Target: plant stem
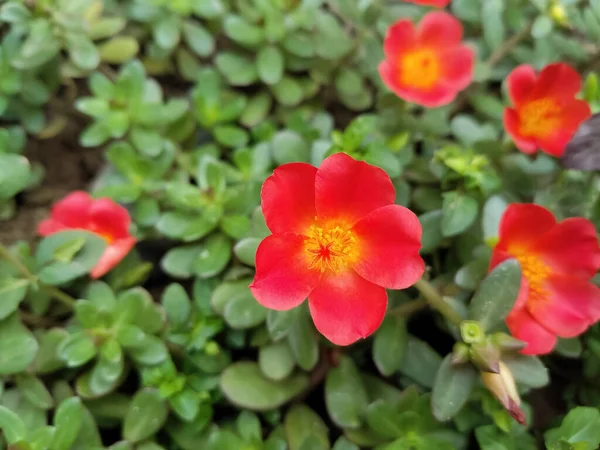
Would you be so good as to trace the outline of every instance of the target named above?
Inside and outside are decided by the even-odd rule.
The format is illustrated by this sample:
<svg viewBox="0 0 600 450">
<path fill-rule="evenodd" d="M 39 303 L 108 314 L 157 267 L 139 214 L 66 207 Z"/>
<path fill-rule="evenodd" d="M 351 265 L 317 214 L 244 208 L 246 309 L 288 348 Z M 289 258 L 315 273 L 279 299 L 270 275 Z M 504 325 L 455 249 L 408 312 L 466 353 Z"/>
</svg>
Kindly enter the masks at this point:
<svg viewBox="0 0 600 450">
<path fill-rule="evenodd" d="M 530 34 L 532 27 L 532 23 L 528 23 L 527 25 L 523 27 L 520 31 L 509 38 L 503 42 L 501 46 L 494 50 L 487 60 L 486 65 L 491 68 L 500 61 L 509 53 L 525 38 Z"/>
<path fill-rule="evenodd" d="M 417 300 L 406 303 L 398 306 L 390 310 L 389 310 L 388 314 L 398 317 L 405 317 L 410 315 L 428 306 L 429 302 L 423 298 Z"/>
<path fill-rule="evenodd" d="M 6 260 L 11 264 L 28 280 L 32 282 L 38 282 L 37 277 L 29 271 L 29 269 L 0 242 L 0 258 Z M 42 284 L 40 288 L 53 298 L 59 301 L 72 309 L 74 307 L 76 300 L 56 287 Z"/>
<path fill-rule="evenodd" d="M 448 320 L 457 327 L 463 320 L 457 312 L 447 303 L 429 281 L 422 279 L 415 283 L 414 287 L 418 289 L 428 303 L 437 310 Z"/>
</svg>

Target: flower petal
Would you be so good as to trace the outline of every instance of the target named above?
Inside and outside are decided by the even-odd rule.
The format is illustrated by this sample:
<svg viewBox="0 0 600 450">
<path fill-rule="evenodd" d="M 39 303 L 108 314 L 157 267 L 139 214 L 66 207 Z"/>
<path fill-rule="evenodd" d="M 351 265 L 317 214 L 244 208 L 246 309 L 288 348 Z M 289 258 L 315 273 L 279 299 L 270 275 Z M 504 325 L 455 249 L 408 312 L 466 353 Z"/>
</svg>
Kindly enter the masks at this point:
<svg viewBox="0 0 600 450">
<path fill-rule="evenodd" d="M 459 20 L 450 14 L 442 11 L 435 11 L 425 14 L 418 26 L 418 40 L 424 44 L 436 47 L 445 47 L 460 43 L 463 33 L 463 27 Z"/>
<path fill-rule="evenodd" d="M 356 223 L 352 231 L 356 234 L 359 247 L 360 258 L 353 268 L 359 275 L 367 280 L 380 286 L 392 289 L 404 289 L 412 285 L 422 277 L 425 268 L 425 264 L 419 253 L 421 246 L 422 227 L 416 215 L 407 208 L 397 205 L 389 205 L 376 210 Z"/>
<path fill-rule="evenodd" d="M 395 203 L 395 190 L 389 176 L 380 168 L 355 159 L 344 153 L 338 153 L 330 156 L 324 160 L 317 172 L 315 183 L 315 203 L 319 219 L 342 219 L 351 225 L 377 208 Z"/>
<path fill-rule="evenodd" d="M 319 282 L 321 275 L 320 271 L 309 268 L 309 259 L 304 254 L 304 236 L 286 233 L 268 236 L 259 245 L 256 255 L 256 274 L 253 282 L 250 286 L 251 291 L 260 304 L 268 308 L 278 310 L 287 310 L 295 307 L 302 303 Z"/>
<path fill-rule="evenodd" d="M 577 71 L 565 63 L 554 63 L 546 66 L 540 73 L 538 77 L 533 95 L 536 98 L 548 96 L 559 98 L 572 98 L 581 90 L 581 77 Z"/>
<path fill-rule="evenodd" d="M 564 276 L 553 276 L 545 282 L 546 295 L 542 298 L 530 299 L 527 304 L 527 309 L 535 319 L 547 329 L 558 336 L 566 338 L 572 338 L 582 333 L 592 324 L 600 318 L 600 288 L 589 282 L 576 277 Z"/>
<path fill-rule="evenodd" d="M 136 243 L 136 239 L 132 237 L 129 237 L 121 239 L 115 241 L 106 248 L 103 254 L 90 273 L 91 278 L 97 279 L 108 273 L 111 269 L 118 265 L 123 258 L 129 253 Z"/>
<path fill-rule="evenodd" d="M 505 251 L 508 247 L 517 246 L 523 248 L 531 248 L 534 243 L 546 232 L 556 225 L 556 221 L 551 212 L 541 206 L 533 204 L 510 204 L 504 213 L 501 219 L 499 231 L 500 240 L 497 246 L 498 250 Z"/>
<path fill-rule="evenodd" d="M 289 163 L 278 167 L 270 177 L 264 182 L 261 193 L 262 209 L 268 227 L 274 233 L 282 233 L 289 232 L 302 234 L 316 215 L 315 204 L 315 177 L 318 169 L 306 163 Z"/>
<path fill-rule="evenodd" d="M 473 77 L 474 57 L 474 51 L 470 48 L 464 45 L 460 45 L 440 52 L 440 58 L 444 73 L 444 83 L 451 86 L 457 91 L 465 89 L 471 82 Z"/>
<path fill-rule="evenodd" d="M 559 223 L 541 237 L 536 243 L 533 251 L 541 255 L 544 261 L 557 273 L 568 275 L 580 276 L 588 279 L 595 275 L 600 268 L 600 248 L 595 228 L 592 222 L 583 218 L 569 218 Z"/>
<path fill-rule="evenodd" d="M 537 355 L 550 353 L 556 344 L 557 339 L 555 335 L 538 323 L 525 308 L 518 310 L 513 310 L 506 319 L 506 323 L 511 333 L 514 337 L 527 343 L 527 347 L 520 352 L 527 355 Z"/>
<path fill-rule="evenodd" d="M 412 3 L 420 5 L 432 6 L 440 8 L 442 8 L 446 6 L 450 3 L 450 0 L 404 0 L 410 3 Z"/>
<path fill-rule="evenodd" d="M 534 89 L 536 80 L 536 74 L 535 70 L 532 66 L 523 64 L 517 67 L 509 74 L 506 80 L 508 90 L 508 94 L 513 104 L 517 106 L 528 101 L 530 99 Z"/>
<path fill-rule="evenodd" d="M 591 111 L 587 102 L 580 100 L 572 99 L 562 105 L 562 123 L 556 128 L 554 132 L 544 138 L 540 138 L 538 144 L 541 149 L 546 153 L 556 157 L 562 156 L 567 145 L 583 121 L 590 117 Z"/>
<path fill-rule="evenodd" d="M 416 44 L 416 31 L 412 21 L 405 19 L 398 21 L 390 26 L 387 30 L 384 42 L 384 53 L 386 57 L 392 60 L 396 59 L 403 51 L 410 48 Z"/>
<path fill-rule="evenodd" d="M 51 216 L 55 221 L 63 224 L 68 228 L 87 228 L 88 220 L 88 212 L 94 201 L 88 193 L 83 191 L 74 191 L 56 203 L 52 206 Z"/>
<path fill-rule="evenodd" d="M 518 114 L 516 110 L 511 108 L 505 108 L 503 118 L 503 122 L 505 130 L 515 143 L 515 144 L 520 151 L 527 154 L 531 154 L 535 153 L 538 147 L 535 139 L 521 136 L 520 131 L 520 122 Z"/>
<path fill-rule="evenodd" d="M 116 240 L 126 238 L 130 236 L 129 232 L 129 228 L 131 221 L 129 213 L 126 208 L 119 204 L 108 198 L 102 198 L 93 202 L 89 211 L 89 223 L 87 228 L 91 231 L 98 233 L 110 239 Z"/>
<path fill-rule="evenodd" d="M 309 296 L 309 306 L 315 325 L 319 332 L 336 345 L 349 345 L 372 334 L 380 325 L 384 317 L 387 305 L 387 294 L 385 289 L 366 280 L 351 269 L 337 274 L 331 273 L 326 274 L 319 285 Z"/>
<path fill-rule="evenodd" d="M 69 229 L 66 225 L 51 218 L 42 221 L 38 226 L 37 233 L 42 236 L 47 236 Z"/>
</svg>

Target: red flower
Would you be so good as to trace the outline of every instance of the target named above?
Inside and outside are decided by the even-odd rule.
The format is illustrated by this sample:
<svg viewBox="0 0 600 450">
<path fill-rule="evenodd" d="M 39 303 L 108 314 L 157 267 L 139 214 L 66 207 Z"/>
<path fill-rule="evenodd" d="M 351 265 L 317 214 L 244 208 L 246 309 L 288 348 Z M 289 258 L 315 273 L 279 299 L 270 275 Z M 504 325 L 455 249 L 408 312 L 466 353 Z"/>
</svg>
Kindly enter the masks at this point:
<svg viewBox="0 0 600 450">
<path fill-rule="evenodd" d="M 578 335 L 600 319 L 600 289 L 589 281 L 600 268 L 600 248 L 593 223 L 584 218 L 570 218 L 558 223 L 550 212 L 543 207 L 532 204 L 511 204 L 501 219 L 498 243 L 493 252 L 490 269 L 509 258 L 516 258 L 521 265 L 522 279 L 519 295 L 514 307 L 506 319 L 507 326 L 515 337 L 527 343 L 524 354 L 548 354 L 555 345 L 557 337 L 570 338 Z"/>
<path fill-rule="evenodd" d="M 528 65 L 522 65 L 513 70 L 507 79 L 508 93 L 515 108 L 506 108 L 504 112 L 504 126 L 507 132 L 511 136 L 519 150 L 528 154 L 534 153 L 538 148 L 553 156 L 561 156 L 567 144 L 582 122 L 592 114 L 587 102 L 575 98 L 581 87 L 581 79 L 578 73 L 564 62 L 547 65 L 536 77 L 535 69 Z"/>
<path fill-rule="evenodd" d="M 449 4 L 451 0 L 404 0 L 409 3 L 414 3 L 420 5 L 431 6 L 439 8 L 443 8 Z"/>
<path fill-rule="evenodd" d="M 464 89 L 470 84 L 473 74 L 474 54 L 472 50 L 461 43 L 463 28 L 460 22 L 450 14 L 438 10 L 425 15 L 416 29 L 410 20 L 404 19 L 397 22 L 388 29 L 384 43 L 385 60 L 379 66 L 380 75 L 385 84 L 402 99 L 431 108 L 448 104 L 454 100 L 458 92 Z"/>
<path fill-rule="evenodd" d="M 122 206 L 107 198 L 94 200 L 88 193 L 81 191 L 76 191 L 69 194 L 53 206 L 50 218 L 41 222 L 38 227 L 38 233 L 43 236 L 47 236 L 59 232 L 71 229 L 78 229 L 92 232 L 104 238 L 108 245 L 104 253 L 90 273 L 92 278 L 100 278 L 118 264 L 128 253 L 135 244 L 137 240 L 129 234 L 130 218 L 128 211 Z"/>
<path fill-rule="evenodd" d="M 292 163 L 280 166 L 265 182 L 262 189 L 262 207 L 266 222 L 273 234 L 260 243 L 256 256 L 256 275 L 250 288 L 258 301 L 268 309 L 287 310 L 298 306 L 308 297 L 309 307 L 317 329 L 332 342 L 338 345 L 348 345 L 373 333 L 383 321 L 387 305 L 387 294 L 385 288 L 402 289 L 413 285 L 424 273 L 424 262 L 419 254 L 422 229 L 417 217 L 409 209 L 394 204 L 395 190 L 389 177 L 382 169 L 355 160 L 342 152 L 327 158 L 318 169 L 308 164 Z"/>
</svg>

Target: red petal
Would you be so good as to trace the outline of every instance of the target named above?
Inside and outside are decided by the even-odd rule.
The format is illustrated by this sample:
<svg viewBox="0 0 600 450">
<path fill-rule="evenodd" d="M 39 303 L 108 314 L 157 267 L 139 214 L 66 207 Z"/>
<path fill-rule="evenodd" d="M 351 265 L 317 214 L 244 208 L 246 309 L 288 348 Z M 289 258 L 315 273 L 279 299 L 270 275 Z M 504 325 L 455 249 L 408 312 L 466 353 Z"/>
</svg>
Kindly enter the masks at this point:
<svg viewBox="0 0 600 450">
<path fill-rule="evenodd" d="M 94 201 L 88 193 L 83 191 L 74 191 L 66 196 L 52 207 L 51 216 L 55 221 L 63 224 L 68 228 L 87 228 L 88 222 L 88 211 Z"/>
<path fill-rule="evenodd" d="M 452 87 L 458 91 L 466 88 L 471 82 L 473 77 L 474 57 L 474 53 L 472 49 L 464 45 L 460 45 L 453 48 L 440 52 L 440 57 L 444 73 L 444 83 Z"/>
<path fill-rule="evenodd" d="M 418 38 L 421 43 L 432 46 L 441 48 L 451 46 L 460 43 L 463 33 L 462 23 L 453 16 L 448 13 L 440 11 L 434 11 L 426 14 L 418 25 Z"/>
<path fill-rule="evenodd" d="M 55 233 L 69 229 L 69 228 L 60 222 L 58 222 L 53 219 L 47 219 L 43 221 L 38 225 L 37 233 L 42 236 L 48 236 Z"/>
<path fill-rule="evenodd" d="M 395 199 L 395 190 L 389 176 L 381 168 L 356 160 L 344 153 L 337 153 L 325 159 L 318 170 L 316 176 L 315 204 L 319 219 L 341 219 L 347 222 L 350 226 L 360 219 L 376 209 L 394 203 Z"/>
<path fill-rule="evenodd" d="M 132 237 L 121 239 L 115 241 L 106 248 L 103 254 L 90 273 L 90 276 L 95 279 L 99 278 L 106 274 L 113 268 L 119 264 L 122 259 L 126 256 L 136 243 L 136 239 Z"/>
<path fill-rule="evenodd" d="M 309 304 L 312 317 L 319 332 L 336 345 L 349 345 L 372 334 L 380 325 L 385 315 L 387 304 L 387 294 L 385 289 L 366 280 L 352 270 L 336 274 L 328 273 L 309 296 Z"/>
<path fill-rule="evenodd" d="M 384 53 L 387 58 L 394 60 L 405 50 L 414 46 L 416 42 L 416 31 L 413 24 L 410 20 L 404 19 L 405 20 L 400 20 L 393 24 L 387 29 L 386 36 L 384 40 Z"/>
<path fill-rule="evenodd" d="M 600 248 L 595 227 L 589 220 L 582 218 L 567 218 L 542 235 L 535 245 L 533 251 L 541 255 L 544 261 L 551 266 L 556 273 L 583 277 L 588 279 L 595 275 L 600 268 Z"/>
<path fill-rule="evenodd" d="M 539 147 L 546 153 L 559 158 L 564 152 L 566 146 L 573 136 L 583 121 L 590 117 L 591 113 L 590 107 L 585 101 L 573 99 L 562 105 L 563 110 L 562 123 L 551 135 L 544 139 L 539 139 Z"/>
<path fill-rule="evenodd" d="M 256 255 L 256 274 L 253 282 L 250 286 L 251 291 L 260 304 L 268 308 L 278 310 L 287 310 L 295 307 L 302 303 L 319 282 L 321 274 L 318 270 L 309 269 L 309 260 L 304 253 L 304 236 L 286 233 L 268 236 L 260 243 Z"/>
<path fill-rule="evenodd" d="M 446 6 L 450 3 L 450 0 L 404 0 L 410 3 L 418 4 L 419 5 L 432 6 L 440 8 L 442 8 Z"/>
<path fill-rule="evenodd" d="M 513 70 L 508 76 L 506 80 L 509 96 L 513 104 L 517 106 L 528 101 L 532 96 L 536 80 L 536 73 L 534 68 L 529 65 L 520 65 Z"/>
<path fill-rule="evenodd" d="M 527 343 L 527 347 L 520 353 L 531 355 L 547 354 L 551 352 L 555 345 L 557 340 L 556 336 L 546 329 L 536 321 L 525 308 L 520 310 L 513 310 L 506 319 L 506 323 L 511 333 L 514 337 Z"/>
<path fill-rule="evenodd" d="M 103 198 L 95 201 L 92 205 L 89 211 L 89 223 L 88 228 L 89 230 L 100 234 L 110 239 L 122 239 L 130 236 L 129 229 L 131 220 L 128 212 L 126 208 L 107 198 Z"/>
<path fill-rule="evenodd" d="M 581 90 L 581 78 L 577 71 L 565 63 L 555 63 L 547 66 L 541 71 L 537 80 L 534 95 L 535 98 L 549 96 L 560 98 L 572 98 Z"/>
<path fill-rule="evenodd" d="M 506 131 L 513 140 L 520 151 L 527 154 L 532 154 L 536 152 L 538 146 L 535 140 L 527 137 L 521 136 L 519 130 L 520 126 L 519 121 L 519 117 L 517 111 L 511 108 L 505 108 L 503 118 L 504 127 Z"/>
<path fill-rule="evenodd" d="M 538 205 L 532 204 L 510 204 L 503 215 L 500 224 L 499 232 L 500 240 L 497 246 L 498 250 L 504 251 L 510 246 L 519 246 L 525 248 L 531 248 L 534 243 L 546 232 L 556 225 L 556 220 L 550 211 Z"/>
<path fill-rule="evenodd" d="M 314 219 L 316 215 L 315 204 L 315 177 L 317 170 L 314 166 L 304 163 L 290 163 L 279 166 L 269 178 L 264 182 L 261 193 L 262 203 L 262 210 L 269 229 L 274 233 L 281 233 L 290 232 L 302 234 Z"/>
<path fill-rule="evenodd" d="M 553 276 L 545 282 L 546 295 L 542 298 L 533 298 L 527 304 L 527 309 L 535 319 L 547 329 L 558 336 L 566 338 L 572 338 L 582 333 L 592 324 L 600 318 L 600 288 L 584 280 L 575 277 Z"/>
<path fill-rule="evenodd" d="M 397 205 L 390 205 L 375 210 L 356 224 L 352 230 L 356 234 L 360 249 L 360 259 L 353 267 L 359 275 L 367 280 L 380 286 L 392 289 L 404 289 L 412 285 L 422 277 L 424 270 L 425 264 L 419 253 L 422 230 L 420 223 L 416 215 L 407 208 Z"/>
</svg>

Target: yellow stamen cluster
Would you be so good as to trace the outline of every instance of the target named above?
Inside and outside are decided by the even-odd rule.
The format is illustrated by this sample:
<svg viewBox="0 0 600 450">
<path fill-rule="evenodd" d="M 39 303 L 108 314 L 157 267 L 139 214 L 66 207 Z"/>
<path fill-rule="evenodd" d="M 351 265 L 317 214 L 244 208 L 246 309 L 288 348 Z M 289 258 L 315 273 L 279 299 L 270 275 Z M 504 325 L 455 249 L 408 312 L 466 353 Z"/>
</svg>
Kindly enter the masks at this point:
<svg viewBox="0 0 600 450">
<path fill-rule="evenodd" d="M 441 69 L 438 57 L 434 51 L 429 49 L 419 49 L 408 53 L 401 57 L 400 65 L 402 81 L 403 84 L 422 89 L 429 89 L 437 82 L 440 76 Z"/>
<path fill-rule="evenodd" d="M 526 136 L 545 137 L 550 135 L 560 124 L 560 107 L 554 99 L 548 98 L 541 98 L 530 102 L 523 106 L 519 111 L 520 123 L 520 131 L 522 135 Z"/>
<path fill-rule="evenodd" d="M 351 230 L 339 225 L 325 226 L 312 225 L 307 232 L 307 239 L 305 243 L 305 251 L 309 259 L 309 267 L 324 272 L 328 270 L 337 273 L 341 271 L 357 260 L 358 254 L 356 242 L 356 238 Z"/>
</svg>

